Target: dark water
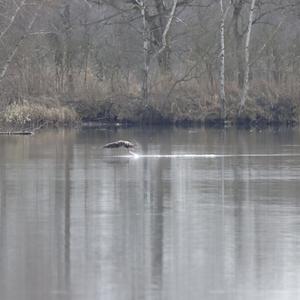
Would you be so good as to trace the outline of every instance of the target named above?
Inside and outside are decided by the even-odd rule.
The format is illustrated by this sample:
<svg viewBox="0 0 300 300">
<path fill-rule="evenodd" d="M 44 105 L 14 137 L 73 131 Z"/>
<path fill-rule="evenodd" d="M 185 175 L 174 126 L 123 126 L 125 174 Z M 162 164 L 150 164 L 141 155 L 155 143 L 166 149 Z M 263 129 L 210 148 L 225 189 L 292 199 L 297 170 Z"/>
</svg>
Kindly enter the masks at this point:
<svg viewBox="0 0 300 300">
<path fill-rule="evenodd" d="M 31 137 L 0 137 L 0 300 L 110 299 L 206 299 L 250 300 L 257 299 L 300 299 L 300 133 L 298 129 L 256 132 L 230 130 L 226 132 L 200 129 L 130 129 L 132 130 L 50 131 Z M 100 145 L 120 137 L 139 141 L 138 157 L 128 157 L 126 152 L 103 151 Z"/>
</svg>

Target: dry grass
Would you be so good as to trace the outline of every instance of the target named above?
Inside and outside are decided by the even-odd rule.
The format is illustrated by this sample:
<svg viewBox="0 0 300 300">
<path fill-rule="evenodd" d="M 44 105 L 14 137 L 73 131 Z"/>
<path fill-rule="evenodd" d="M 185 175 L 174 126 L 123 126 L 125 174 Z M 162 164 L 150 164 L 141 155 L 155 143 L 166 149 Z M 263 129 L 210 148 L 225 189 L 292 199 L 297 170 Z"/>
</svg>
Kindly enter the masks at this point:
<svg viewBox="0 0 300 300">
<path fill-rule="evenodd" d="M 118 122 L 139 124 L 184 123 L 208 123 L 212 124 L 225 121 L 220 119 L 220 109 L 217 84 L 210 84 L 206 78 L 179 82 L 169 76 L 154 76 L 151 80 L 151 92 L 147 104 L 141 97 L 141 84 L 132 74 L 126 79 L 118 76 L 113 80 L 106 79 L 101 81 L 91 72 L 87 72 L 86 80 L 83 79 L 82 75 L 74 76 L 75 93 L 67 96 L 65 91 L 55 92 L 53 74 L 43 76 L 49 76 L 49 80 L 43 80 L 43 84 L 48 86 L 36 87 L 34 80 L 26 84 L 39 95 L 43 90 L 47 91 L 51 90 L 53 94 L 45 93 L 48 97 L 39 97 L 35 94 L 26 97 L 27 101 L 21 100 L 25 97 L 14 97 L 18 102 L 0 108 L 1 112 L 0 119 L 7 124 L 21 126 L 47 124 L 56 126 L 66 124 L 71 124 L 78 121 Z M 241 115 L 238 115 L 241 91 L 235 82 L 226 82 L 226 119 L 233 123 L 239 122 L 254 123 L 260 122 L 271 123 L 276 122 L 281 123 L 298 122 L 300 111 L 300 89 L 298 83 L 279 86 L 271 82 L 253 80 L 245 107 Z M 19 95 L 30 95 L 27 89 L 22 89 Z"/>
<path fill-rule="evenodd" d="M 37 125 L 36 126 L 44 124 L 53 126 L 70 124 L 75 123 L 78 119 L 78 115 L 72 108 L 61 106 L 50 107 L 43 104 L 37 103 L 31 103 L 27 101 L 23 101 L 22 103 L 14 103 L 6 107 L 6 109 L 1 113 L 1 117 L 2 123 L 12 126 L 19 127 L 24 127 L 28 126 Z"/>
<path fill-rule="evenodd" d="M 77 102 L 76 110 L 83 120 L 89 120 L 109 122 L 124 122 L 144 124 L 165 123 L 207 123 L 212 124 L 223 122 L 220 118 L 220 109 L 218 95 L 215 90 L 210 90 L 206 85 L 198 86 L 196 82 L 190 82 L 177 85 L 172 91 L 172 95 L 168 94 L 174 83 L 170 78 L 165 78 L 165 80 L 155 87 L 152 92 L 147 103 L 134 95 L 120 96 L 114 95 L 110 95 L 99 100 L 91 99 Z M 238 115 L 240 99 L 240 91 L 236 84 L 230 83 L 226 85 L 226 89 L 227 101 L 226 106 L 227 120 L 233 123 L 249 123 L 254 124 L 261 123 L 297 123 L 299 115 L 299 97 L 294 96 L 298 94 L 293 89 L 293 95 L 290 90 L 267 84 L 266 82 L 261 81 L 259 82 L 252 82 L 252 87 L 249 92 L 249 96 L 242 114 Z"/>
</svg>

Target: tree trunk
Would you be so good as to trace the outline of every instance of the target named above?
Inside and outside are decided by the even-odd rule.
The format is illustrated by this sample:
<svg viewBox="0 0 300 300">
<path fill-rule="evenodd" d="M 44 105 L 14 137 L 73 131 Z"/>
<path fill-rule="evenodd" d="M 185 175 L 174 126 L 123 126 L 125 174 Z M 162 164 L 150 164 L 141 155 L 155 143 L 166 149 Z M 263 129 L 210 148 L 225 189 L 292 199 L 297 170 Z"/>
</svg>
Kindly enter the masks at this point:
<svg viewBox="0 0 300 300">
<path fill-rule="evenodd" d="M 158 15 L 158 24 L 154 24 L 150 27 L 153 27 L 153 34 L 155 37 L 156 42 L 162 47 L 162 41 L 163 37 L 164 29 L 166 26 L 167 17 L 166 19 L 167 11 L 167 9 L 163 0 L 155 0 L 155 4 Z M 167 74 L 170 72 L 171 68 L 170 55 L 171 57 L 171 50 L 168 44 L 168 39 L 166 40 L 167 44 L 166 47 L 161 52 L 158 56 L 157 59 L 161 74 Z"/>
<path fill-rule="evenodd" d="M 148 101 L 149 93 L 149 76 L 150 62 L 149 41 L 149 28 L 148 23 L 146 17 L 146 10 L 145 3 L 140 1 L 140 8 L 143 21 L 143 46 L 144 60 L 143 77 L 143 81 L 142 90 L 143 98 L 146 102 Z"/>
<path fill-rule="evenodd" d="M 177 6 L 178 0 L 173 0 L 173 3 L 170 14 L 165 24 L 166 25 L 162 27 L 162 34 L 161 41 L 162 45 L 158 52 L 158 57 L 160 58 L 161 62 L 161 69 L 163 73 L 167 73 L 171 71 L 170 62 L 170 54 L 171 56 L 170 49 L 168 40 L 169 38 L 169 33 L 173 19 L 174 19 Z M 163 15 L 162 17 L 160 14 L 160 18 L 165 16 Z"/>
<path fill-rule="evenodd" d="M 55 50 L 54 54 L 55 70 L 55 84 L 56 92 L 60 93 L 63 89 L 64 77 L 64 69 L 63 58 L 64 54 L 63 47 L 60 37 L 56 34 L 52 34 L 51 37 L 50 41 Z"/>
<path fill-rule="evenodd" d="M 241 12 L 243 6 L 243 2 L 242 0 L 238 0 L 238 1 L 233 2 L 234 7 L 233 14 L 233 31 L 235 42 L 235 56 L 237 64 L 237 80 L 239 88 L 243 88 L 244 74 L 244 69 L 242 52 L 242 48 L 243 34 L 240 33 L 239 24 L 239 20 Z"/>
<path fill-rule="evenodd" d="M 225 17 L 223 4 L 223 0 L 220 0 L 220 10 L 221 14 L 220 31 L 220 68 L 219 70 L 220 74 L 219 91 L 219 95 L 221 111 L 221 119 L 225 119 L 226 115 L 225 108 L 225 80 L 225 50 L 224 35 Z"/>
<path fill-rule="evenodd" d="M 241 104 L 241 108 L 243 108 L 245 104 L 248 93 L 249 87 L 249 72 L 250 68 L 249 59 L 249 48 L 253 21 L 255 5 L 256 4 L 256 0 L 252 0 L 249 15 L 248 29 L 247 29 L 245 45 L 245 64 L 244 81 L 242 94 L 241 101 L 240 106 Z"/>
<path fill-rule="evenodd" d="M 63 14 L 63 20 L 65 35 L 65 66 L 66 72 L 67 88 L 67 92 L 69 96 L 72 96 L 74 92 L 73 71 L 73 57 L 72 36 L 72 28 L 71 19 L 70 4 L 66 3 Z"/>
</svg>

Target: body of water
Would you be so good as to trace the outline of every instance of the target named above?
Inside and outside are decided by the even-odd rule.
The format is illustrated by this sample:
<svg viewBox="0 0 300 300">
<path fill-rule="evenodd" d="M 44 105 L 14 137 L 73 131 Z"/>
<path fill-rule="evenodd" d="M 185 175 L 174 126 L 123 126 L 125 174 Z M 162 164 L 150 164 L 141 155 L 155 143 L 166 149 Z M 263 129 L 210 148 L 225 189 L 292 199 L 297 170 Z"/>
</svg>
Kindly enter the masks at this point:
<svg viewBox="0 0 300 300">
<path fill-rule="evenodd" d="M 110 300 L 167 299 L 244 300 L 263 299 L 265 300 L 300 299 L 300 131 L 296 129 L 255 131 L 153 128 L 146 129 L 90 130 L 49 130 L 31 137 L 0 136 L 0 300 L 106 299 Z M 138 145 L 133 156 L 125 150 L 102 150 L 104 144 L 121 138 L 135 141 Z"/>
</svg>

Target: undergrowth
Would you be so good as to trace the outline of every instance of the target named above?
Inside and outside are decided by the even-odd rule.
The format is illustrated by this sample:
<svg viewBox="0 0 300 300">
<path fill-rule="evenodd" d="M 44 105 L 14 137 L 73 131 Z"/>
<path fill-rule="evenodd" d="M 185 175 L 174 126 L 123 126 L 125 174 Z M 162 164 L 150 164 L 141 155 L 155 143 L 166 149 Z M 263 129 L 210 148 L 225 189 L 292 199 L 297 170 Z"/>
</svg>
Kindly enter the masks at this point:
<svg viewBox="0 0 300 300">
<path fill-rule="evenodd" d="M 53 126 L 70 125 L 80 122 L 118 123 L 141 124 L 206 124 L 210 125 L 221 124 L 243 124 L 248 125 L 267 124 L 295 124 L 299 122 L 300 108 L 300 91 L 296 89 L 291 90 L 264 82 L 252 82 L 247 101 L 243 110 L 239 114 L 240 90 L 235 84 L 226 83 L 226 118 L 222 121 L 217 90 L 204 85 L 200 87 L 193 83 L 175 84 L 169 81 L 153 88 L 148 101 L 141 99 L 136 85 L 127 91 L 121 90 L 114 93 L 105 91 L 94 85 L 84 91 L 82 90 L 71 98 L 62 95 L 50 97 L 33 97 L 13 102 L 1 108 L 0 117 L 0 122 L 14 128 L 30 127 L 45 125 Z"/>
<path fill-rule="evenodd" d="M 11 127 L 22 128 L 36 126 L 48 125 L 53 126 L 58 126 L 72 124 L 76 123 L 79 119 L 78 120 L 78 115 L 73 108 L 65 106 L 57 105 L 53 107 L 50 107 L 47 105 L 39 103 L 31 103 L 25 100 L 20 103 L 13 103 L 7 106 L 4 111 L 1 112 L 0 117 L 1 123 Z"/>
</svg>

